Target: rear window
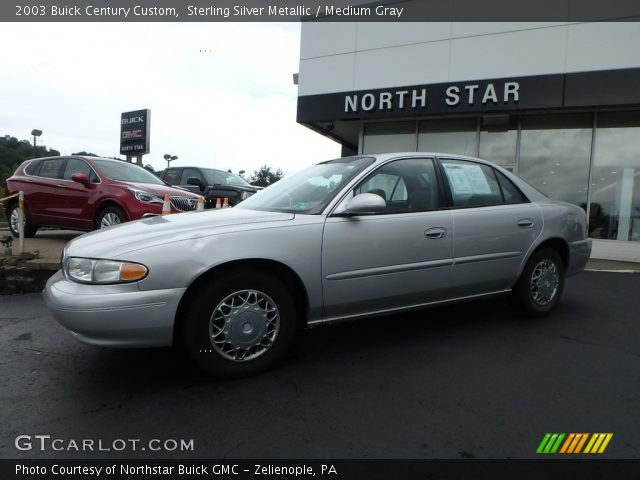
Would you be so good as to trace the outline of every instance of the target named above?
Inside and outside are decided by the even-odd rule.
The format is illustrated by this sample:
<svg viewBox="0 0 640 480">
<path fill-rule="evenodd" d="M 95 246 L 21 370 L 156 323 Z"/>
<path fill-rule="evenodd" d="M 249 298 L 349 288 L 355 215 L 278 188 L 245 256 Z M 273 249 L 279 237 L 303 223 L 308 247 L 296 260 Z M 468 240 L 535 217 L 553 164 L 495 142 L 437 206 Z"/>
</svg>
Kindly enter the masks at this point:
<svg viewBox="0 0 640 480">
<path fill-rule="evenodd" d="M 63 159 L 45 159 L 47 160 L 42 160 L 42 164 L 37 175 L 41 177 L 52 178 L 61 178 L 61 171 L 63 163 Z"/>
<path fill-rule="evenodd" d="M 502 191 L 504 198 L 504 203 L 509 204 L 523 203 L 528 201 L 521 192 L 505 175 L 498 171 L 494 170 L 498 178 Z"/>
<path fill-rule="evenodd" d="M 41 161 L 39 160 L 34 160 L 36 161 L 32 161 L 24 168 L 24 172 L 29 175 L 34 175 Z"/>
<path fill-rule="evenodd" d="M 162 177 L 165 181 L 171 185 L 174 185 L 179 184 L 180 176 L 180 169 L 170 169 L 165 171 Z"/>
</svg>

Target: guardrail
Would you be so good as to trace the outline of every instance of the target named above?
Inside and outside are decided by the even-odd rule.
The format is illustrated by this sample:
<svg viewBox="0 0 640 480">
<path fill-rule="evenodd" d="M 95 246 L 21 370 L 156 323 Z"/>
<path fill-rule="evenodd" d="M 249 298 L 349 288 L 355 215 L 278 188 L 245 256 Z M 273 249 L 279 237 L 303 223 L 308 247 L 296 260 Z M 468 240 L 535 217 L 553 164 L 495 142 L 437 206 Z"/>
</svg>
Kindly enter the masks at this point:
<svg viewBox="0 0 640 480">
<path fill-rule="evenodd" d="M 21 256 L 24 250 L 24 192 L 21 191 L 17 193 L 4 198 L 0 198 L 0 204 L 1 204 L 10 199 L 17 197 L 19 198 L 18 205 L 19 205 L 18 212 L 18 221 L 19 243 L 19 255 Z M 8 218 L 9 226 L 12 219 Z"/>
</svg>

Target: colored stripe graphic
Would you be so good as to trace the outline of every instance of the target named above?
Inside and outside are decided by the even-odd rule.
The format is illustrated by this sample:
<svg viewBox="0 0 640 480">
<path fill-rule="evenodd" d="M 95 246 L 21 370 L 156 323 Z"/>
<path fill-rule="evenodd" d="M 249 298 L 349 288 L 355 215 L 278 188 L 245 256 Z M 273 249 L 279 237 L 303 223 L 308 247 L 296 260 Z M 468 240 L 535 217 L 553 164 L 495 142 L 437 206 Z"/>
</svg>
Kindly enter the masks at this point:
<svg viewBox="0 0 640 480">
<path fill-rule="evenodd" d="M 546 433 L 543 438 L 538 447 L 535 453 L 542 454 L 553 454 L 557 453 L 564 454 L 578 454 L 582 453 L 591 454 L 600 454 L 604 452 L 613 436 L 613 433 L 571 433 L 567 434 L 563 433 Z M 586 447 L 583 449 L 586 442 Z"/>
<path fill-rule="evenodd" d="M 595 454 L 600 454 L 604 452 L 607 447 L 613 436 L 613 433 L 594 433 L 588 443 L 585 449 L 584 453 Z"/>
<path fill-rule="evenodd" d="M 555 454 L 560 446 L 561 443 L 565 436 L 565 433 L 546 433 L 538 447 L 537 453 L 542 454 Z"/>
</svg>

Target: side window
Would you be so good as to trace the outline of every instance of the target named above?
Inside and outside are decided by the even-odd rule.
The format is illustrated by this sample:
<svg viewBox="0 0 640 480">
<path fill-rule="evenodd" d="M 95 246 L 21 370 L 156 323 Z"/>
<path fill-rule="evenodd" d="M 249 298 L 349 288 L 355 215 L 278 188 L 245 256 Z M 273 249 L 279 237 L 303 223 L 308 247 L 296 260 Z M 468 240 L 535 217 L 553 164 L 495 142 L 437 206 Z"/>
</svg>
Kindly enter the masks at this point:
<svg viewBox="0 0 640 480">
<path fill-rule="evenodd" d="M 394 161 L 384 165 L 367 177 L 359 186 L 354 189 L 354 195 L 365 193 L 373 193 L 383 198 L 387 204 L 386 213 L 403 213 L 434 210 L 439 208 L 436 175 L 433 160 L 429 159 L 407 159 Z"/>
<path fill-rule="evenodd" d="M 43 160 L 40 168 L 38 174 L 40 177 L 53 178 L 60 178 L 62 173 L 61 171 L 64 159 L 50 159 L 46 160 Z"/>
<path fill-rule="evenodd" d="M 173 185 L 179 184 L 181 169 L 167 169 L 164 175 L 163 180 L 167 182 L 168 184 Z"/>
<path fill-rule="evenodd" d="M 85 162 L 78 159 L 72 158 L 67 160 L 67 161 L 63 176 L 63 179 L 67 180 L 71 180 L 72 175 L 76 173 L 86 173 L 91 180 L 95 175 L 90 166 Z"/>
<path fill-rule="evenodd" d="M 511 204 L 524 203 L 528 201 L 521 192 L 505 175 L 500 172 L 496 170 L 495 172 L 498 178 L 503 194 L 505 204 Z"/>
<path fill-rule="evenodd" d="M 400 201 L 407 200 L 406 189 L 403 179 L 397 175 L 382 173 L 383 167 L 380 171 L 380 173 L 375 174 L 367 180 L 356 189 L 356 194 L 367 193 L 372 193 L 380 196 L 386 201 L 392 201 L 390 200 Z"/>
<path fill-rule="evenodd" d="M 503 204 L 503 200 L 499 184 L 495 176 L 493 168 L 489 166 L 468 161 L 443 159 L 442 164 L 444 168 L 445 176 L 450 188 L 454 207 L 475 207 L 497 205 Z"/>
<path fill-rule="evenodd" d="M 193 177 L 198 178 L 200 181 L 205 182 L 205 180 L 197 169 L 189 168 L 185 168 L 183 171 L 180 182 L 180 185 L 187 185 L 187 182 L 188 178 Z"/>
</svg>

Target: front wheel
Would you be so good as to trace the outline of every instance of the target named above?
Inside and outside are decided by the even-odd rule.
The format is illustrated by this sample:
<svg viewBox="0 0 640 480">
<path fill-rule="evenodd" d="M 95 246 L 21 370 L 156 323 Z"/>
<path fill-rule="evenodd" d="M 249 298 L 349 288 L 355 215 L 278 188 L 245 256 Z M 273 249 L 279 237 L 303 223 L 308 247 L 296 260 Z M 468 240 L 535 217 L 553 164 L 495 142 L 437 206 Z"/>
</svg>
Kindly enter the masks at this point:
<svg viewBox="0 0 640 480">
<path fill-rule="evenodd" d="M 98 229 L 102 229 L 115 225 L 123 223 L 127 221 L 126 215 L 122 209 L 116 206 L 109 206 L 101 210 L 96 222 Z"/>
<path fill-rule="evenodd" d="M 278 278 L 258 270 L 244 270 L 230 273 L 222 276 L 210 284 L 200 285 L 187 309 L 182 334 L 183 345 L 189 355 L 200 368 L 217 377 L 226 378 L 239 377 L 259 373 L 273 366 L 285 355 L 294 338 L 296 321 L 294 304 L 287 288 Z"/>
<path fill-rule="evenodd" d="M 564 286 L 564 264 L 558 252 L 552 249 L 541 249 L 533 254 L 527 263 L 520 278 L 511 292 L 511 302 L 523 314 L 530 317 L 542 317 L 551 312 L 558 305 Z"/>
</svg>

